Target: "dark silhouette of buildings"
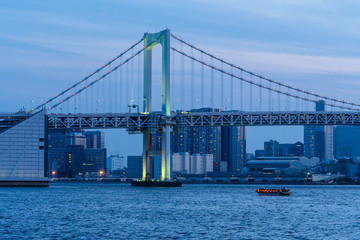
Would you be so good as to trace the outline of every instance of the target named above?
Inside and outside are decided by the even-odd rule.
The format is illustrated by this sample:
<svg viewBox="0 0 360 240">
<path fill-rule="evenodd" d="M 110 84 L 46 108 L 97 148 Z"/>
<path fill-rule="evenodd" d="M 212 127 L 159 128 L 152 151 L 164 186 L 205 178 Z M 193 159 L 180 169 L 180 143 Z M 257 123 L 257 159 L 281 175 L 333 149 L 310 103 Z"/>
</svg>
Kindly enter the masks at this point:
<svg viewBox="0 0 360 240">
<path fill-rule="evenodd" d="M 319 157 L 321 159 L 325 157 L 325 128 L 324 126 L 316 125 L 305 125 L 304 128 L 304 155 L 309 158 L 315 157 Z M 320 100 L 316 102 L 315 110 L 318 111 L 325 111 L 325 101 L 321 100 Z"/>
<path fill-rule="evenodd" d="M 48 134 L 48 155 L 50 171 L 50 177 L 75 177 L 80 175 L 101 173 L 99 171 L 105 172 L 106 168 L 106 150 L 104 147 L 104 133 L 100 131 L 91 131 L 87 132 L 77 129 L 56 129 L 54 130 L 50 130 Z"/>
</svg>

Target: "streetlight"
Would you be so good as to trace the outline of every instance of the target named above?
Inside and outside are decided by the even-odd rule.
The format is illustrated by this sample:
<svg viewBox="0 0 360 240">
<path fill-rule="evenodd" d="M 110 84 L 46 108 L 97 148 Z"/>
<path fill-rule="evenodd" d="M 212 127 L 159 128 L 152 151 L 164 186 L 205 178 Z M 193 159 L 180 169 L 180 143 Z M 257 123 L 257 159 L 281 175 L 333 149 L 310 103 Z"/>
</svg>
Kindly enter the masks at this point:
<svg viewBox="0 0 360 240">
<path fill-rule="evenodd" d="M 134 104 L 130 105 L 132 104 L 128 105 L 129 109 L 129 113 L 133 113 L 132 112 L 131 110 L 134 108 L 137 108 L 137 113 L 139 113 L 139 105 Z"/>
</svg>

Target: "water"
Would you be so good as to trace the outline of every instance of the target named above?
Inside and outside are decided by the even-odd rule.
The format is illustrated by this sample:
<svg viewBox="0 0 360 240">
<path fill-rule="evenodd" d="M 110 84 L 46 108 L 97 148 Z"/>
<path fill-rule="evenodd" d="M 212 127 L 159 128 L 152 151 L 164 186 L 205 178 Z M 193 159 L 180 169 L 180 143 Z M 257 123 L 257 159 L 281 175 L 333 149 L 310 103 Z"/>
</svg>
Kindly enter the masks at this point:
<svg viewBox="0 0 360 240">
<path fill-rule="evenodd" d="M 181 188 L 137 188 L 122 184 L 86 184 L 82 183 L 62 184 L 53 184 L 48 188 L 0 188 L 0 239 L 360 239 L 360 186 L 290 186 L 293 193 L 290 197 L 259 196 L 254 192 L 258 186 L 250 185 L 185 185 Z"/>
</svg>

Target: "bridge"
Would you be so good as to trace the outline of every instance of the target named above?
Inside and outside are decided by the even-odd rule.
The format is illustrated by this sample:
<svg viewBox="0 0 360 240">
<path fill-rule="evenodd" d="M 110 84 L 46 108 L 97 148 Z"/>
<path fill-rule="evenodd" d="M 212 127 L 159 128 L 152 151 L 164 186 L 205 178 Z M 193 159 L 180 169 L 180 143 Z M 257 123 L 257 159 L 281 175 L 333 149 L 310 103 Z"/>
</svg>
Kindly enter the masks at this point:
<svg viewBox="0 0 360 240">
<path fill-rule="evenodd" d="M 89 129 L 124 128 L 130 132 L 143 134 L 143 180 L 151 180 L 150 166 L 151 162 L 151 136 L 157 132 L 161 132 L 162 137 L 161 156 L 162 160 L 161 181 L 170 181 L 170 132 L 174 130 L 181 131 L 187 127 L 248 126 L 275 125 L 360 125 L 360 107 L 358 103 L 327 96 L 280 82 L 241 67 L 192 44 L 173 34 L 167 29 L 157 33 L 145 33 L 142 38 L 127 49 L 88 75 L 36 107 L 24 112 L 13 114 L 0 114 L 0 127 L 5 129 L 41 111 L 46 111 L 48 129 L 73 128 Z M 157 61 L 152 62 L 153 56 L 162 57 L 161 69 L 153 80 Z M 161 102 L 161 108 L 156 110 L 152 103 Z M 161 45 L 161 52 L 152 51 L 157 44 Z M 320 111 L 314 110 L 315 104 L 319 104 L 324 108 Z M 162 87 L 152 88 L 160 78 Z"/>
</svg>

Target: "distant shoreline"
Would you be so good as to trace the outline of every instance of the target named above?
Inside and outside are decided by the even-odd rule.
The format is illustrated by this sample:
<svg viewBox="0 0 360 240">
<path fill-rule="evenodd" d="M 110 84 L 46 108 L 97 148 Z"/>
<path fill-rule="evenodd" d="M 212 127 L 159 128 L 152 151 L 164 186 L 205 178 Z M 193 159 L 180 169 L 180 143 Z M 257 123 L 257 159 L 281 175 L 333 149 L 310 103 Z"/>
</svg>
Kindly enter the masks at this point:
<svg viewBox="0 0 360 240">
<path fill-rule="evenodd" d="M 182 184 L 186 184 L 190 185 L 193 184 L 214 185 L 277 185 L 281 186 L 288 185 L 307 185 L 311 186 L 332 185 L 334 186 L 339 185 L 360 185 L 360 183 L 333 183 L 301 182 L 225 182 L 227 181 L 219 182 L 207 182 L 187 181 L 182 181 Z M 53 180 L 55 181 L 50 181 L 50 184 L 69 183 L 94 184 L 129 184 L 130 186 L 131 181 L 117 181 L 89 180 Z"/>
</svg>

